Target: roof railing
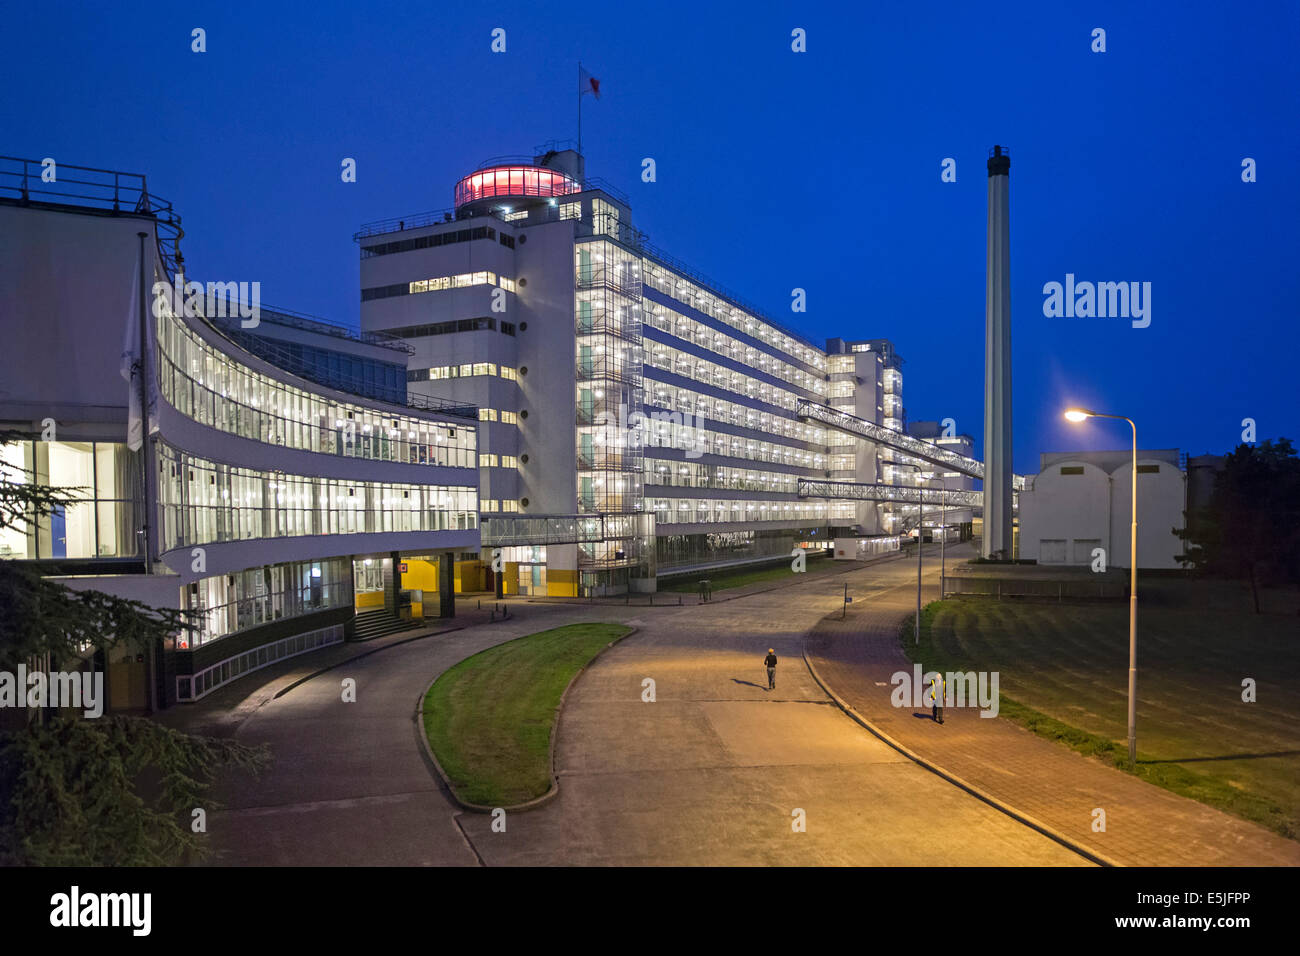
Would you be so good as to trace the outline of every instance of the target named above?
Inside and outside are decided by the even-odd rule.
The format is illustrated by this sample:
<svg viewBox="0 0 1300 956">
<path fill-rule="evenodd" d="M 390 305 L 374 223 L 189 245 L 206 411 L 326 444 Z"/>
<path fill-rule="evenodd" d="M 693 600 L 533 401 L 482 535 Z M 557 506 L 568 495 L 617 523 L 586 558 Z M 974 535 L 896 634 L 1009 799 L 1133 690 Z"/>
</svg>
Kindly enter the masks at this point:
<svg viewBox="0 0 1300 956">
<path fill-rule="evenodd" d="M 180 218 L 170 202 L 149 192 L 145 175 L 56 162 L 51 159 L 36 160 L 0 155 L 0 197 L 28 203 L 75 206 L 106 211 L 115 214 L 137 214 L 149 216 L 155 220 L 160 256 L 169 276 L 174 275 L 177 267 L 178 243 L 184 234 Z"/>
<path fill-rule="evenodd" d="M 332 336 L 388 349 L 408 355 L 414 354 L 415 348 L 403 338 L 386 332 L 357 330 L 321 317 L 263 304 L 259 308 L 260 320 L 274 324 Z M 240 322 L 239 304 L 226 299 L 225 318 L 213 317 L 212 322 Z"/>
</svg>

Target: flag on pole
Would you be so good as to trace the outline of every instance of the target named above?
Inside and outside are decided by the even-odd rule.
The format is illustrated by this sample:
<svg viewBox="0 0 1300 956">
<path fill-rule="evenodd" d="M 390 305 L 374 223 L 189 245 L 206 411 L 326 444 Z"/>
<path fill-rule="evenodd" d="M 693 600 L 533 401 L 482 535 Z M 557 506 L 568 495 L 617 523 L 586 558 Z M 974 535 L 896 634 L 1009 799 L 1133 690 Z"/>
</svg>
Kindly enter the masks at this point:
<svg viewBox="0 0 1300 956">
<path fill-rule="evenodd" d="M 145 436 L 157 434 L 159 430 L 156 384 L 149 382 L 143 390 L 147 393 L 142 402 L 141 386 L 145 373 L 145 344 L 142 340 L 142 313 L 151 308 L 151 303 L 141 301 L 140 275 L 143 267 L 148 265 L 141 262 L 143 252 L 138 250 L 135 260 L 120 363 L 120 373 L 128 384 L 128 414 L 127 445 L 130 450 L 137 451 L 143 446 Z"/>
<path fill-rule="evenodd" d="M 128 384 L 128 418 L 127 445 L 130 450 L 137 451 L 142 447 L 144 428 L 140 388 L 141 362 L 143 350 L 140 326 L 140 252 L 136 253 L 134 270 L 131 275 L 131 293 L 128 300 L 124 337 L 121 356 L 120 373 Z"/>
<path fill-rule="evenodd" d="M 600 99 L 600 81 L 591 74 L 584 68 L 580 66 L 579 87 L 579 92 L 580 96 L 586 93 L 591 93 L 596 99 Z"/>
</svg>

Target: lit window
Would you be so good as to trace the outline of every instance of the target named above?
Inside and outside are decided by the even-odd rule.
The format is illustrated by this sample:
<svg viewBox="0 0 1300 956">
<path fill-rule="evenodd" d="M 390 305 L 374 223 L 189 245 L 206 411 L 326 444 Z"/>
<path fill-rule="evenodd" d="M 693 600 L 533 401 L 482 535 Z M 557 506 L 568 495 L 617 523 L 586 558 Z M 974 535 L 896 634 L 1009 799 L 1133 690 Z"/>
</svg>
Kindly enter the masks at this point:
<svg viewBox="0 0 1300 956">
<path fill-rule="evenodd" d="M 496 410 L 489 408 L 479 408 L 479 420 L 481 421 L 494 422 L 498 420 Z"/>
<path fill-rule="evenodd" d="M 499 371 L 500 377 L 508 380 L 517 381 L 517 371 L 513 367 L 501 366 Z"/>
<path fill-rule="evenodd" d="M 497 467 L 498 461 L 498 455 L 491 453 L 481 453 L 479 456 L 479 463 L 480 467 Z"/>
<path fill-rule="evenodd" d="M 502 455 L 500 459 L 501 467 L 510 468 L 518 468 L 518 461 L 516 457 L 511 455 Z"/>
<path fill-rule="evenodd" d="M 517 413 L 502 410 L 500 414 L 500 422 L 508 424 L 517 424 Z"/>
</svg>

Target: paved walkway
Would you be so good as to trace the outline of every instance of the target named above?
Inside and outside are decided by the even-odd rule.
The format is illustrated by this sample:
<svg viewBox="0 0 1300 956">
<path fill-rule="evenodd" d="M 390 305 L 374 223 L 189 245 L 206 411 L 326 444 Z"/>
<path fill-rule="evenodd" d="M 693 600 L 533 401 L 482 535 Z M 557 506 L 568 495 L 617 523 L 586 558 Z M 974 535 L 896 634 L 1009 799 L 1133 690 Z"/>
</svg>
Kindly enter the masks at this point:
<svg viewBox="0 0 1300 956">
<path fill-rule="evenodd" d="M 1124 865 L 1300 865 L 1300 844 L 1275 835 L 1263 828 L 1162 789 L 1033 734 L 1002 718 L 981 718 L 974 708 L 948 708 L 943 726 L 930 721 L 928 710 L 891 706 L 891 674 L 913 670 L 897 644 L 900 624 L 915 607 L 915 576 L 899 580 L 896 568 L 881 568 L 878 591 L 866 602 L 854 602 L 843 621 L 836 614 L 822 620 L 809 635 L 806 647 L 811 664 L 828 687 L 880 731 L 923 758 L 1108 859 Z M 1094 807 L 1106 812 L 1106 832 L 1092 832 Z M 937 575 L 926 574 L 926 601 L 938 599 Z"/>
<path fill-rule="evenodd" d="M 468 814 L 460 821 L 482 858 L 490 865 L 930 865 L 938 857 L 944 865 L 1086 865 L 1086 860 L 918 766 L 871 736 L 843 714 L 819 688 L 800 657 L 804 633 L 842 601 L 844 582 L 860 600 L 875 569 L 821 577 L 731 600 L 695 606 L 632 608 L 639 632 L 603 654 L 575 685 L 561 718 L 558 740 L 559 797 L 541 809 L 509 816 L 506 833 L 493 833 L 488 817 Z M 780 658 L 776 691 L 768 692 L 762 661 L 769 646 Z M 644 679 L 655 680 L 656 700 L 642 701 Z M 793 830 L 796 810 L 805 815 L 806 832 Z"/>
<path fill-rule="evenodd" d="M 227 806 L 207 817 L 217 865 L 460 865 L 499 864 L 918 865 L 931 863 L 939 846 L 947 864 L 1080 865 L 1086 860 L 927 771 L 869 735 L 834 706 L 800 659 L 805 632 L 841 604 L 845 580 L 858 599 L 871 592 L 874 568 L 792 581 L 791 586 L 698 606 L 636 607 L 511 603 L 513 619 L 410 640 L 365 645 L 308 656 L 286 672 L 241 680 L 243 700 L 207 700 L 178 711 L 187 727 L 218 728 L 244 742 L 268 744 L 275 760 L 259 779 L 232 772 L 216 794 Z M 477 650 L 538 630 L 584 620 L 625 620 L 641 630 L 602 655 L 572 689 L 556 740 L 561 794 L 541 809 L 508 815 L 506 833 L 492 833 L 489 816 L 461 813 L 449 799 L 423 755 L 414 709 L 433 677 Z M 782 659 L 776 692 L 767 691 L 761 660 L 770 645 Z M 357 703 L 341 703 L 340 682 L 345 676 L 357 680 Z M 311 676 L 330 653 L 345 655 L 333 669 Z M 656 680 L 656 702 L 641 701 L 645 677 Z M 797 810 L 806 816 L 806 832 L 791 828 Z"/>
</svg>

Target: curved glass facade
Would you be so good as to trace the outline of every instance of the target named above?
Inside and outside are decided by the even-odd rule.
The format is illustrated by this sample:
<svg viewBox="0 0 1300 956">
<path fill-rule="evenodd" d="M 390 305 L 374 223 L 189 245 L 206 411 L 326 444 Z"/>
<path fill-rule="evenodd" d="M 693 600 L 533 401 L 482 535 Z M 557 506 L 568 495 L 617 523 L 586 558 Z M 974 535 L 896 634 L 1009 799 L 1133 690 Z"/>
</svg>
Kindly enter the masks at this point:
<svg viewBox="0 0 1300 956">
<path fill-rule="evenodd" d="M 528 165 L 510 165 L 489 168 L 472 173 L 462 178 L 455 187 L 455 203 L 457 207 L 479 199 L 498 197 L 560 197 L 581 191 L 581 184 L 562 173 L 548 168 Z"/>
<path fill-rule="evenodd" d="M 361 405 L 334 401 L 252 370 L 207 343 L 177 317 L 166 313 L 157 323 L 158 356 L 157 371 L 161 396 L 182 414 L 208 426 L 269 444 L 332 455 L 396 462 L 470 468 L 477 467 L 476 430 L 471 422 L 464 425 L 381 411 Z"/>
<path fill-rule="evenodd" d="M 163 551 L 199 544 L 293 536 L 475 529 L 478 521 L 476 487 L 364 482 L 263 472 L 247 468 L 215 463 L 158 443 L 159 506 L 163 515 L 159 549 Z"/>
</svg>

